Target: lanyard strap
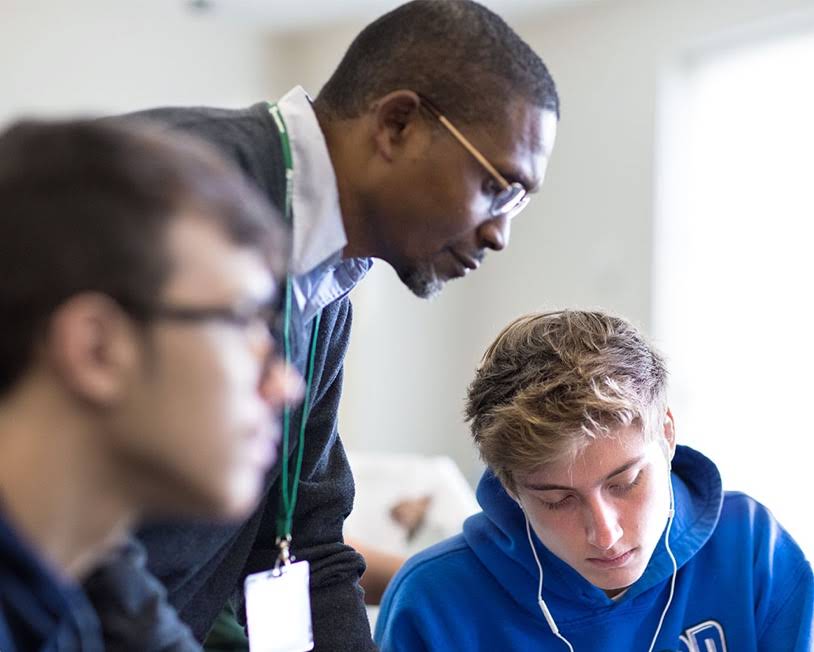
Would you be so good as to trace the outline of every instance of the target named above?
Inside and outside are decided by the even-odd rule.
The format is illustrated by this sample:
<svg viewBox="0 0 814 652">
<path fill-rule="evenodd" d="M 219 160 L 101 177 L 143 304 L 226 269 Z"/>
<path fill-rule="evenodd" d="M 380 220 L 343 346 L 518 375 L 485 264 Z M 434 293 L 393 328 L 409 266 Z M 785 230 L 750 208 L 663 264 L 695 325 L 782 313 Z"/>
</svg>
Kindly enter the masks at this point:
<svg viewBox="0 0 814 652">
<path fill-rule="evenodd" d="M 294 467 L 293 478 L 289 478 L 289 438 L 291 419 L 291 405 L 285 404 L 283 415 L 283 434 L 280 504 L 277 521 L 277 541 L 280 551 L 276 566 L 290 563 L 289 549 L 292 537 L 292 523 L 297 500 L 298 487 L 301 474 L 304 451 L 305 432 L 311 406 L 311 397 L 316 347 L 321 316 L 321 310 L 315 317 L 308 357 L 306 381 L 301 420 L 299 426 L 298 449 Z M 285 168 L 286 187 L 285 194 L 285 219 L 290 225 L 293 221 L 292 207 L 293 193 L 293 158 L 285 122 L 277 104 L 269 104 L 269 111 L 278 129 Z M 291 347 L 290 340 L 293 286 L 291 275 L 286 279 L 284 326 L 283 333 L 285 361 L 287 365 L 291 365 Z"/>
</svg>

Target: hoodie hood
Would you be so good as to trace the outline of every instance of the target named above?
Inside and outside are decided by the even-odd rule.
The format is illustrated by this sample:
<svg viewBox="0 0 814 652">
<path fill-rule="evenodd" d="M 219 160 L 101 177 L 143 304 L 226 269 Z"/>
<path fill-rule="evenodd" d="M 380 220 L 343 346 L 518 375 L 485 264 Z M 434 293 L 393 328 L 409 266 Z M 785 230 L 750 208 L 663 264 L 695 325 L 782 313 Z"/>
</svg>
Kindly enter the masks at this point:
<svg viewBox="0 0 814 652">
<path fill-rule="evenodd" d="M 529 545 L 523 512 L 518 505 L 506 492 L 491 471 L 487 469 L 478 485 L 477 498 L 484 512 L 469 518 L 464 524 L 463 536 L 477 557 L 521 607 L 536 616 L 539 612 L 537 602 L 538 570 Z M 711 536 L 719 517 L 723 499 L 721 479 L 717 467 L 702 454 L 686 446 L 677 446 L 672 465 L 672 482 L 675 499 L 675 515 L 670 536 L 670 544 L 679 568 L 695 555 Z M 625 604 L 669 580 L 672 574 L 672 564 L 665 547 L 663 534 L 643 574 L 616 603 L 600 589 L 591 584 L 568 565 L 545 548 L 532 529 L 532 536 L 544 571 L 543 596 L 546 601 L 555 600 L 564 619 L 584 617 L 587 611 Z"/>
</svg>

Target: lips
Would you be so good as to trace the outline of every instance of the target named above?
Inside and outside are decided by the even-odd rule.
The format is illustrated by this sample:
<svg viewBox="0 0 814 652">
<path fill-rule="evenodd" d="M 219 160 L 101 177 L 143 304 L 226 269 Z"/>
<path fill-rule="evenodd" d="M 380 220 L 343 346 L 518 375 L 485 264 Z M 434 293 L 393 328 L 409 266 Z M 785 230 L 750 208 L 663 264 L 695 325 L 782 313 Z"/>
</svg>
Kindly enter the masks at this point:
<svg viewBox="0 0 814 652">
<path fill-rule="evenodd" d="M 476 270 L 479 266 L 483 256 L 470 256 L 459 252 L 453 249 L 448 250 L 458 262 L 465 268 L 469 270 Z"/>
<path fill-rule="evenodd" d="M 635 548 L 629 550 L 626 552 L 619 555 L 588 558 L 587 561 L 601 568 L 617 568 L 625 565 L 633 556 L 636 549 Z"/>
</svg>

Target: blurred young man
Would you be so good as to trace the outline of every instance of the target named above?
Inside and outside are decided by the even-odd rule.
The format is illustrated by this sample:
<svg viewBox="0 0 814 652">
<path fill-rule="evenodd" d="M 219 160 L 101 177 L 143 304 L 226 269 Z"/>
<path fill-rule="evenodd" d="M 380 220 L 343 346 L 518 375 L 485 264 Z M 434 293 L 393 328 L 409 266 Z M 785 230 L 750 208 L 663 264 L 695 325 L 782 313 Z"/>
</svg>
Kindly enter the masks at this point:
<svg viewBox="0 0 814 652">
<path fill-rule="evenodd" d="M 298 86 L 274 103 L 263 102 L 242 110 L 202 108 L 164 108 L 137 114 L 207 139 L 233 159 L 293 222 L 291 350 L 294 363 L 304 376 L 313 358 L 312 411 L 304 421 L 301 409 L 291 415 L 289 455 L 294 469 L 300 426 L 306 423 L 301 476 L 292 520 L 281 505 L 287 479 L 279 464 L 270 474 L 261 506 L 239 531 L 164 523 L 141 532 L 153 572 L 166 584 L 171 600 L 199 639 L 204 640 L 222 609 L 243 616 L 243 582 L 248 574 L 271 568 L 282 553 L 277 540 L 286 541 L 297 558 L 310 562 L 310 607 L 316 651 L 359 652 L 374 650 L 358 580 L 365 566 L 361 557 L 342 541 L 343 522 L 353 505 L 353 480 L 336 430 L 343 362 L 352 322 L 348 293 L 365 275 L 375 256 L 390 264 L 410 291 L 421 297 L 436 295 L 445 283 L 477 269 L 487 253 L 507 247 L 511 221 L 541 187 L 554 143 L 560 104 L 552 78 L 539 56 L 497 15 L 472 0 L 417 0 L 401 6 L 372 22 L 356 37 L 329 80 L 314 101 Z M 213 635 L 219 649 L 245 646 L 245 636 L 230 614 Z M 315 331 L 316 350 L 310 353 Z"/>
<path fill-rule="evenodd" d="M 484 511 L 466 520 L 462 534 L 418 554 L 403 567 L 386 592 L 377 624 L 377 637 L 383 652 L 531 650 L 624 652 L 639 651 L 721 652 L 739 650 L 806 652 L 812 649 L 814 582 L 810 563 L 766 508 L 742 493 L 724 492 L 716 466 L 699 452 L 676 444 L 673 418 L 667 403 L 665 362 L 628 322 L 602 313 L 567 311 L 525 316 L 508 325 L 489 348 L 469 390 L 467 412 L 479 452 L 489 468 L 480 483 L 477 496 Z"/>
<path fill-rule="evenodd" d="M 4 652 L 46 650 L 103 650 L 98 621 L 77 584 L 108 556 L 137 520 L 150 515 L 238 519 L 255 507 L 267 466 L 273 463 L 278 435 L 276 416 L 283 402 L 296 397 L 300 384 L 274 354 L 266 319 L 286 264 L 288 236 L 269 207 L 244 183 L 242 176 L 201 145 L 141 129 L 78 121 L 57 123 L 20 122 L 0 135 L 0 504 L 0 650 Z M 167 622 L 179 649 L 189 649 L 186 629 Z"/>
</svg>

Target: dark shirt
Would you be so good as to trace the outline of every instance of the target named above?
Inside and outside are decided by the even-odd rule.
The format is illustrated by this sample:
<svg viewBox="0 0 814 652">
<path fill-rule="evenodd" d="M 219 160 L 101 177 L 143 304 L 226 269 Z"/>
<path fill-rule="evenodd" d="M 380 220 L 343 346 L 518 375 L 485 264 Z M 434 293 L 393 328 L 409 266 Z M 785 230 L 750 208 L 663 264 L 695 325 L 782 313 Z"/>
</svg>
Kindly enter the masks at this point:
<svg viewBox="0 0 814 652">
<path fill-rule="evenodd" d="M 303 466 L 293 527 L 292 553 L 311 564 L 311 605 L 316 652 L 363 652 L 375 650 L 358 581 L 365 567 L 362 557 L 342 541 L 343 524 L 352 507 L 354 490 L 350 469 L 337 431 L 337 415 L 342 382 L 343 360 L 348 345 L 351 320 L 350 302 L 345 295 L 322 310 L 314 371 L 313 404 L 306 430 Z M 266 489 L 254 514 L 245 523 L 233 526 L 180 523 L 157 523 L 141 531 L 139 537 L 148 554 L 148 569 L 166 585 L 169 601 L 201 641 L 229 599 L 236 605 L 238 617 L 243 618 L 242 587 L 247 574 L 271 568 L 276 560 L 276 523 L 280 489 L 280 459 L 267 475 Z M 244 110 L 197 108 L 159 109 L 127 116 L 165 124 L 169 128 L 193 134 L 215 145 L 220 151 L 237 164 L 278 209 L 282 209 L 285 195 L 285 174 L 278 132 L 264 102 Z M 314 320 L 305 320 L 295 307 L 292 322 L 292 362 L 304 373 Z M 104 622 L 115 615 L 105 610 L 110 603 L 101 591 L 94 601 Z M 290 455 L 296 455 L 297 427 L 301 417 L 298 409 L 292 419 Z M 131 588 L 145 581 L 134 575 L 126 581 Z M 162 649 L 160 644 L 149 650 Z"/>
<path fill-rule="evenodd" d="M 69 581 L 60 579 L 14 531 L 0 513 L 0 652 L 99 652 L 104 650 L 99 622 L 81 589 Z"/>
</svg>

